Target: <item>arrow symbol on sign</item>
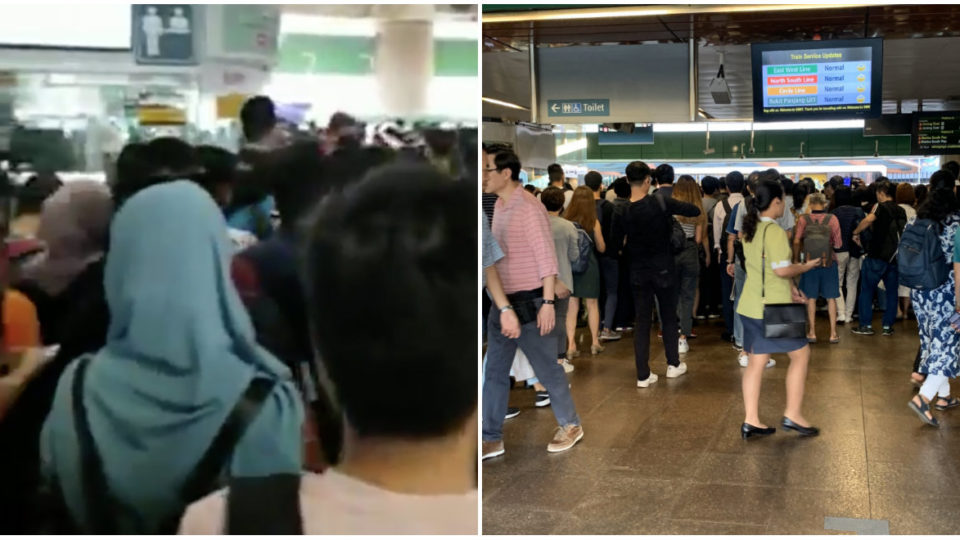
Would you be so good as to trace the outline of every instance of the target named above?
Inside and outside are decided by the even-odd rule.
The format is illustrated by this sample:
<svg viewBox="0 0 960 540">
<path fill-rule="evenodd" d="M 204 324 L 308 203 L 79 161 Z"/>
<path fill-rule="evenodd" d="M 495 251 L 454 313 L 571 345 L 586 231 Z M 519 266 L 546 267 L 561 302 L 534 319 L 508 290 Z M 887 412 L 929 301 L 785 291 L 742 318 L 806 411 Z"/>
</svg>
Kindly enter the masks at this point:
<svg viewBox="0 0 960 540">
<path fill-rule="evenodd" d="M 555 102 L 550 108 L 553 113 L 557 113 L 558 111 L 558 106 Z"/>
</svg>

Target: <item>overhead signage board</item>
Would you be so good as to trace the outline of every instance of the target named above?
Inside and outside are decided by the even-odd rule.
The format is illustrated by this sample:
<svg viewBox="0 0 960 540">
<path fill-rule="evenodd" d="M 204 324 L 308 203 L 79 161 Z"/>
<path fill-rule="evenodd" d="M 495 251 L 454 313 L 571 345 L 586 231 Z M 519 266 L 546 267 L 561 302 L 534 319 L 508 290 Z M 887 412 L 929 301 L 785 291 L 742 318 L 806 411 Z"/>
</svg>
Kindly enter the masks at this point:
<svg viewBox="0 0 960 540">
<path fill-rule="evenodd" d="M 195 17 L 194 5 L 146 4 L 134 4 L 132 8 L 132 28 L 134 56 L 138 64 L 151 65 L 197 65 L 197 60 L 195 40 L 198 22 Z"/>
<path fill-rule="evenodd" d="M 915 113 L 911 142 L 911 154 L 918 155 L 931 155 L 960 154 L 960 110 L 951 112 L 933 112 Z"/>
<path fill-rule="evenodd" d="M 598 132 L 598 145 L 603 146 L 632 145 L 654 144 L 654 134 L 652 124 L 643 124 L 634 126 L 633 131 L 622 131 L 601 127 Z"/>
<path fill-rule="evenodd" d="M 569 100 L 548 100 L 547 115 L 559 117 L 580 116 L 596 117 L 597 116 L 610 116 L 610 99 L 571 99 Z"/>
<path fill-rule="evenodd" d="M 537 122 L 579 124 L 638 122 L 691 122 L 691 87 L 689 67 L 689 45 L 677 43 L 640 45 L 543 47 L 536 49 L 535 61 L 536 71 Z"/>
</svg>

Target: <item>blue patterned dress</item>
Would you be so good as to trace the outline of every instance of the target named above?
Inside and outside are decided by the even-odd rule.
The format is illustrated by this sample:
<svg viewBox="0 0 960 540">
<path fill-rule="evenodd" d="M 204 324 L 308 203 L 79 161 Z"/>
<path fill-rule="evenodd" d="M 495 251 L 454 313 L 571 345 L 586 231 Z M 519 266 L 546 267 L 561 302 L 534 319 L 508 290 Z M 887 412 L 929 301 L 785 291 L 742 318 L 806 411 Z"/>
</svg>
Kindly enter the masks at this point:
<svg viewBox="0 0 960 540">
<path fill-rule="evenodd" d="M 954 379 L 958 374 L 958 355 L 960 355 L 960 334 L 951 327 L 948 322 L 955 309 L 954 276 L 951 268 L 946 282 L 935 290 L 912 290 L 911 295 L 918 321 L 920 334 L 922 355 L 921 360 L 921 371 L 933 375 L 944 375 Z M 960 213 L 955 213 L 945 218 L 943 231 L 940 236 L 941 247 L 948 262 L 953 261 L 953 252 L 954 236 L 960 224 Z"/>
</svg>

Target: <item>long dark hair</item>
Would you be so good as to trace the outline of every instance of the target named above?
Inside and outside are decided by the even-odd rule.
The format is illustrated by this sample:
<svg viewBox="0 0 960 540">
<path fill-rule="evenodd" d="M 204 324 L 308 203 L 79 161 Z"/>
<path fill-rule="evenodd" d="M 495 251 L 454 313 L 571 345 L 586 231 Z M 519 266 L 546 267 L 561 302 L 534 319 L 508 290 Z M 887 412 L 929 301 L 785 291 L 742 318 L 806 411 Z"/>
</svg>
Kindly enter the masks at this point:
<svg viewBox="0 0 960 540">
<path fill-rule="evenodd" d="M 774 200 L 783 198 L 783 191 L 782 186 L 779 181 L 765 178 L 761 178 L 757 183 L 753 197 L 746 201 L 747 207 L 747 212 L 744 217 L 742 230 L 745 242 L 751 242 L 755 235 L 760 218 L 759 214 L 768 209 Z"/>
<path fill-rule="evenodd" d="M 937 223 L 941 230 L 947 217 L 957 212 L 960 208 L 960 204 L 953 190 L 948 188 L 941 188 L 931 192 L 917 211 L 917 217 L 920 219 L 928 219 Z"/>
</svg>

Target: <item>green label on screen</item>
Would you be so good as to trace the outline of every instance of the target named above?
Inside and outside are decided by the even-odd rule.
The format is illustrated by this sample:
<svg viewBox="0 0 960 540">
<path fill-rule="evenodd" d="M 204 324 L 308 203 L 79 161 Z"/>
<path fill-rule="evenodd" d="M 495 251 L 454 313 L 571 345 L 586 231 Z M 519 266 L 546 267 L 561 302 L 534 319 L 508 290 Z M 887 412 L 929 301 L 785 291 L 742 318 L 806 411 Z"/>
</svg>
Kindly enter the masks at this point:
<svg viewBox="0 0 960 540">
<path fill-rule="evenodd" d="M 817 65 L 787 65 L 783 66 L 767 66 L 767 74 L 770 75 L 797 74 L 802 74 L 817 73 Z"/>
</svg>

